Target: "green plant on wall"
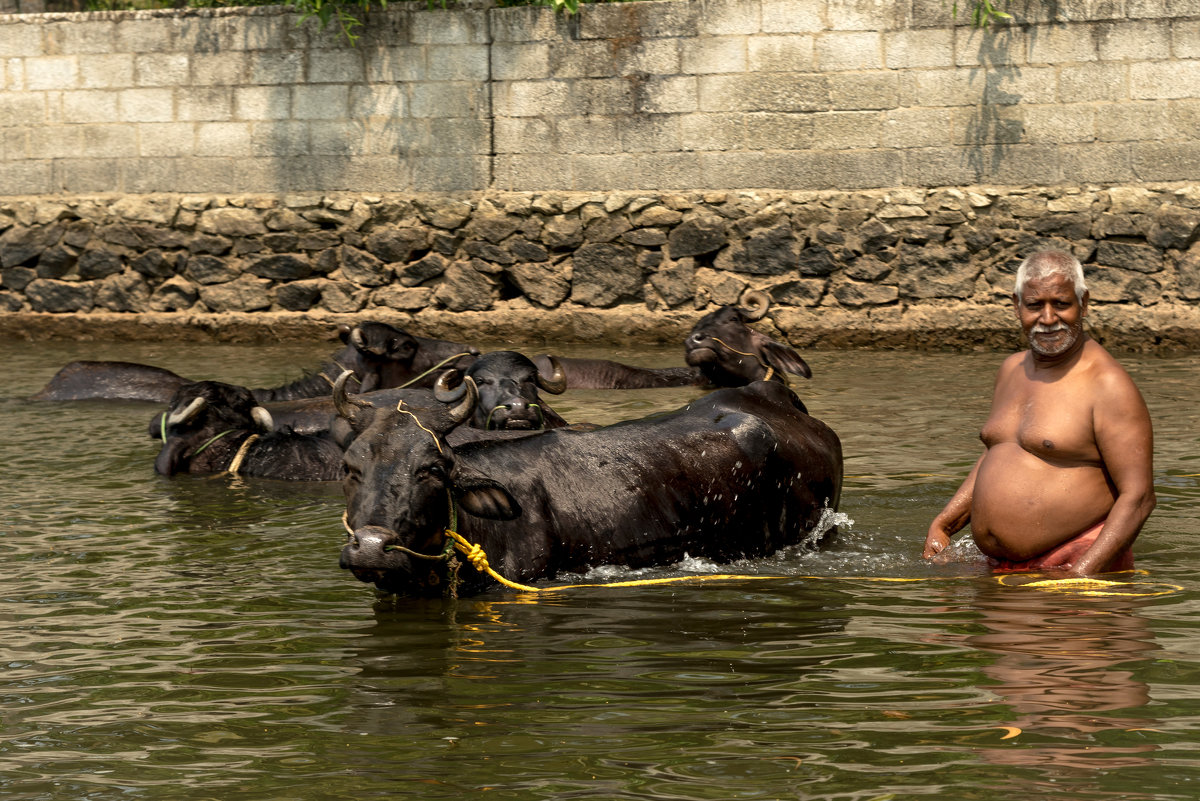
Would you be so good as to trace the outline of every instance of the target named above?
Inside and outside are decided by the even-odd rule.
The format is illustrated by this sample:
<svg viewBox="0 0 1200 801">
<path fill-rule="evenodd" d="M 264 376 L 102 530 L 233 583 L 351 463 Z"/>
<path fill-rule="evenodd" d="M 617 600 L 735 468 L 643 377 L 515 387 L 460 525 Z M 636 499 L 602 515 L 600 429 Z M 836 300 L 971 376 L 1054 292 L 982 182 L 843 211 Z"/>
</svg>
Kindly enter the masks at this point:
<svg viewBox="0 0 1200 801">
<path fill-rule="evenodd" d="M 982 28 L 1000 20 L 1012 20 L 1011 15 L 998 9 L 991 0 L 974 0 L 971 16 L 972 25 Z M 953 15 L 957 17 L 959 5 L 958 0 L 954 0 L 952 7 Z"/>
</svg>

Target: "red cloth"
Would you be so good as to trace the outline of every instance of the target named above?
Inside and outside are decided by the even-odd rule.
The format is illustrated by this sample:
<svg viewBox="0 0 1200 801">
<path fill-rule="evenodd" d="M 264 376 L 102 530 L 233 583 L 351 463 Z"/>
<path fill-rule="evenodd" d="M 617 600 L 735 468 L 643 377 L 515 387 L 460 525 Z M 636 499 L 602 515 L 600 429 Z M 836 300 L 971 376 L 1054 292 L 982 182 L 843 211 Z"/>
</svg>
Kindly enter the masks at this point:
<svg viewBox="0 0 1200 801">
<path fill-rule="evenodd" d="M 1038 556 L 1022 561 L 1012 561 L 989 557 L 989 563 L 993 571 L 1002 573 L 1017 572 L 1034 572 L 1050 569 L 1067 569 L 1084 554 L 1095 541 L 1104 525 L 1105 521 L 1101 521 L 1075 537 Z M 1134 569 L 1133 553 L 1129 547 L 1115 556 L 1104 568 L 1104 572 L 1114 572 Z"/>
</svg>

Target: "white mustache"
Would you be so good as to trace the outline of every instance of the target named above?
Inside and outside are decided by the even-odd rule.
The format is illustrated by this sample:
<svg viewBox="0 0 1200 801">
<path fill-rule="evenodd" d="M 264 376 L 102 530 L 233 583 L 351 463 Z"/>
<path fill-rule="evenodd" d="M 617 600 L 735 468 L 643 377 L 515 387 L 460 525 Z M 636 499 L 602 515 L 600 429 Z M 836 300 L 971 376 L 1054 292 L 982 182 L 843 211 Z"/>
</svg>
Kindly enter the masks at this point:
<svg viewBox="0 0 1200 801">
<path fill-rule="evenodd" d="M 1046 334 L 1055 333 L 1061 331 L 1065 331 L 1069 330 L 1069 326 L 1064 323 L 1060 322 L 1053 325 L 1035 324 L 1032 328 L 1030 333 L 1037 334 Z"/>
</svg>

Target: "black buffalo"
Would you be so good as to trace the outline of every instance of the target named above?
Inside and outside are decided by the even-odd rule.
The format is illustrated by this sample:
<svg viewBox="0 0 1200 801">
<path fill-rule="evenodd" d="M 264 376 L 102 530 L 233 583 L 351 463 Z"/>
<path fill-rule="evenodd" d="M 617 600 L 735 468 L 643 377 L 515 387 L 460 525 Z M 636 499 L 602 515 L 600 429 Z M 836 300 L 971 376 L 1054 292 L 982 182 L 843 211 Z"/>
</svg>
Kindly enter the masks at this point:
<svg viewBox="0 0 1200 801">
<path fill-rule="evenodd" d="M 437 594 L 456 583 L 459 593 L 479 592 L 495 584 L 492 578 L 469 563 L 457 567 L 446 557 L 444 532 L 453 522 L 461 536 L 483 548 L 491 567 L 510 580 L 523 583 L 608 563 L 637 567 L 675 563 L 687 554 L 723 562 L 764 555 L 819 535 L 822 515 L 838 506 L 842 476 L 841 442 L 831 429 L 807 414 L 800 400 L 782 383 L 759 381 L 746 387 L 718 390 L 678 411 L 588 431 L 557 429 L 519 439 L 475 441 L 452 447 L 445 435 L 472 415 L 471 388 L 457 407 L 440 406 L 432 397 L 396 408 L 376 408 L 335 393 L 340 412 L 359 434 L 345 451 L 348 543 L 342 550 L 341 563 L 361 580 L 395 594 Z"/>
<path fill-rule="evenodd" d="M 238 475 L 296 481 L 332 481 L 343 477 L 343 456 L 341 447 L 327 437 L 299 434 L 288 430 L 276 431 L 269 413 L 261 407 L 247 389 L 219 382 L 205 381 L 185 385 L 177 391 L 160 423 L 162 447 L 155 461 L 154 470 L 165 477 L 182 473 L 205 474 L 230 472 Z"/>
<path fill-rule="evenodd" d="M 762 292 L 749 291 L 743 295 L 743 306 L 724 306 L 708 314 L 697 323 L 685 342 L 685 356 L 687 364 L 699 371 L 704 383 L 714 386 L 740 386 L 758 380 L 771 380 L 786 383 L 785 373 L 792 373 L 807 378 L 811 377 L 811 369 L 796 351 L 751 328 L 747 325 L 764 317 L 769 307 L 769 296 Z"/>
<path fill-rule="evenodd" d="M 331 395 L 333 383 L 344 370 L 351 370 L 356 388 L 361 392 L 404 385 L 432 386 L 440 370 L 457 366 L 464 367 L 480 352 L 475 347 L 456 342 L 419 337 L 385 323 L 367 321 L 351 326 L 339 326 L 339 336 L 344 346 L 315 371 L 280 387 L 250 389 L 257 402 L 278 402 Z M 69 400 L 102 399 L 167 403 L 181 386 L 193 382 L 161 367 L 124 362 L 102 361 L 76 361 L 63 367 L 32 400 Z"/>
<path fill-rule="evenodd" d="M 473 384 L 479 396 L 468 424 L 478 429 L 493 430 L 528 431 L 563 427 L 568 423 L 542 400 L 539 390 L 559 395 L 567 389 L 564 372 L 556 357 L 546 357 L 550 368 L 550 378 L 543 376 L 533 361 L 522 354 L 512 351 L 493 351 L 478 357 L 466 370 L 457 387 L 452 388 L 456 377 L 451 373 L 443 374 L 435 385 L 435 396 L 444 403 L 455 403 L 465 395 L 468 380 Z"/>
</svg>

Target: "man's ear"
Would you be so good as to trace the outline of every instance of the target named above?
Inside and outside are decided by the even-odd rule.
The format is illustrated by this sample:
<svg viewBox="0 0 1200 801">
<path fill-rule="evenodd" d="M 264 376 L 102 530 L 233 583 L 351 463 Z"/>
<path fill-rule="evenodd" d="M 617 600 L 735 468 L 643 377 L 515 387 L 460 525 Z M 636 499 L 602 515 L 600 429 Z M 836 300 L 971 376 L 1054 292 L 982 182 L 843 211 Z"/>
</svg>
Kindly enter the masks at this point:
<svg viewBox="0 0 1200 801">
<path fill-rule="evenodd" d="M 1090 290 L 1085 290 L 1081 299 L 1081 317 L 1087 317 L 1088 304 L 1090 299 Z"/>
</svg>

